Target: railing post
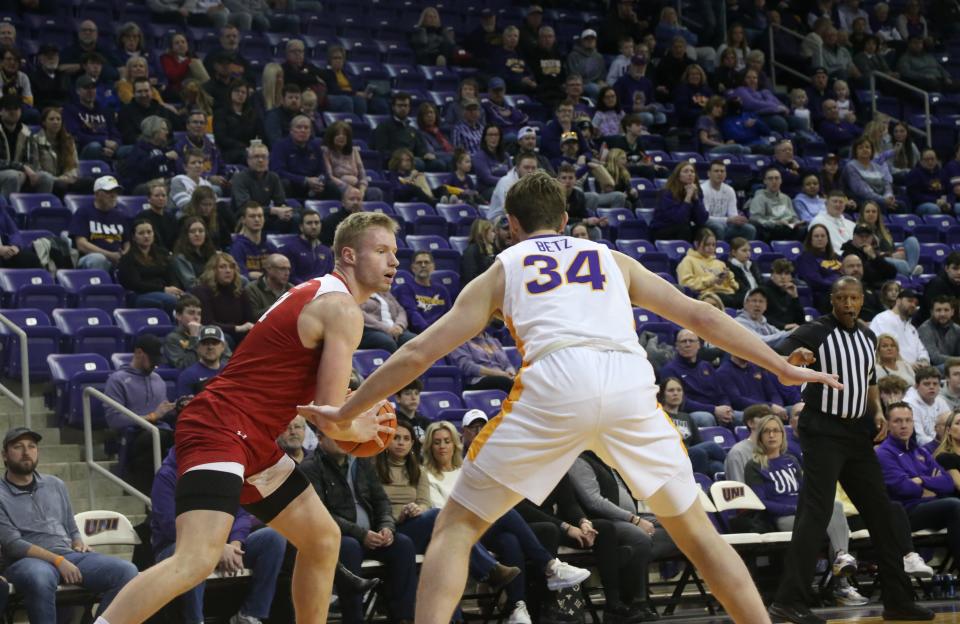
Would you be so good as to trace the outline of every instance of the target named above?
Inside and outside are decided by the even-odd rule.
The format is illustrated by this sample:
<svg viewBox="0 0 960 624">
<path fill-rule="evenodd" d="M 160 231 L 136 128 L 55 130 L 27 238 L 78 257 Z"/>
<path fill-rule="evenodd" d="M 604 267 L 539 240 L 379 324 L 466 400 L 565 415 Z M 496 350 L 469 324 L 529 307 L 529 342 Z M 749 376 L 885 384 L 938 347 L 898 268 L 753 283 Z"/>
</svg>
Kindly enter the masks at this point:
<svg viewBox="0 0 960 624">
<path fill-rule="evenodd" d="M 876 117 L 877 110 L 876 89 L 876 80 L 875 76 L 876 72 L 871 72 L 869 84 L 870 84 L 871 109 L 872 113 L 871 118 Z"/>
<path fill-rule="evenodd" d="M 775 53 L 773 24 L 768 26 L 768 38 L 770 54 L 770 63 L 771 81 L 774 88 L 777 86 L 776 67 L 776 58 Z M 724 9 L 724 15 L 726 14 L 725 7 Z M 727 5 L 724 1 L 724 7 Z"/>
<path fill-rule="evenodd" d="M 4 315 L 0 313 L 0 322 L 18 337 L 19 351 L 21 387 L 21 397 L 16 394 L 4 385 L 0 383 L 0 392 L 9 398 L 21 409 L 25 426 L 32 429 L 32 416 L 30 402 L 29 348 L 27 335 L 25 331 Z"/>
</svg>

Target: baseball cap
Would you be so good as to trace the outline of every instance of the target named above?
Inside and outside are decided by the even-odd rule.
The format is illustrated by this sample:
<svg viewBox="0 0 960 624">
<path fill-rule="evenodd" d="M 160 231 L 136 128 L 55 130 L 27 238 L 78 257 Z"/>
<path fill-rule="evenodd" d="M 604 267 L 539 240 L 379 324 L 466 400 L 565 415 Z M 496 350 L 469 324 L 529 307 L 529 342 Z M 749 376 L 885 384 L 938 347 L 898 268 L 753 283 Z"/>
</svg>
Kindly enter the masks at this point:
<svg viewBox="0 0 960 624">
<path fill-rule="evenodd" d="M 216 340 L 225 344 L 225 337 L 221 328 L 215 325 L 202 326 L 198 337 L 198 341 L 201 342 L 208 340 Z"/>
<path fill-rule="evenodd" d="M 530 126 L 525 126 L 520 129 L 517 136 L 519 140 L 529 135 L 533 135 L 536 136 L 537 132 L 535 128 Z"/>
<path fill-rule="evenodd" d="M 862 225 L 858 225 L 854 228 L 853 235 L 873 235 L 874 233 L 872 228 L 866 225 L 860 224 Z"/>
<path fill-rule="evenodd" d="M 591 29 L 587 29 L 583 30 L 580 35 L 580 39 L 589 38 L 587 37 L 592 37 L 596 38 L 597 34 L 595 30 Z"/>
<path fill-rule="evenodd" d="M 122 189 L 122 187 L 114 176 L 102 176 L 96 180 L 94 186 L 94 191 L 110 191 Z"/>
<path fill-rule="evenodd" d="M 631 64 L 642 65 L 646 65 L 648 61 L 647 56 L 640 54 L 638 54 L 631 57 Z"/>
<path fill-rule="evenodd" d="M 471 409 L 464 414 L 462 421 L 462 427 L 466 427 L 475 424 L 479 421 L 485 423 L 489 420 L 486 414 L 481 409 Z"/>
<path fill-rule="evenodd" d="M 478 100 L 471 98 L 467 98 L 463 100 L 462 106 L 464 109 L 471 108 L 479 108 L 480 104 Z"/>
<path fill-rule="evenodd" d="M 4 449 L 10 444 L 23 437 L 30 437 L 36 442 L 42 441 L 42 436 L 38 433 L 26 427 L 20 427 L 15 427 L 7 431 L 3 440 L 3 447 Z"/>
<path fill-rule="evenodd" d="M 920 299 L 919 295 L 917 291 L 911 288 L 905 288 L 900 291 L 897 296 L 897 299 L 904 298 Z"/>
<path fill-rule="evenodd" d="M 88 75 L 82 75 L 77 79 L 76 84 L 76 88 L 91 88 L 96 86 L 96 83 L 93 78 Z"/>
<path fill-rule="evenodd" d="M 491 90 L 501 89 L 505 89 L 505 82 L 502 78 L 494 77 L 489 80 L 488 85 L 488 89 Z"/>
<path fill-rule="evenodd" d="M 579 141 L 579 135 L 574 131 L 570 131 L 562 133 L 561 138 L 561 143 L 565 143 L 569 141 Z"/>
<path fill-rule="evenodd" d="M 154 365 L 162 360 L 162 341 L 158 336 L 151 334 L 143 334 L 137 337 L 133 345 L 133 349 L 141 349 L 149 358 Z"/>
<path fill-rule="evenodd" d="M 530 15 L 536 13 L 543 13 L 543 9 L 541 6 L 537 5 L 534 4 L 529 7 L 526 13 L 526 15 Z"/>
<path fill-rule="evenodd" d="M 22 102 L 20 96 L 12 93 L 9 93 L 0 97 L 0 110 L 9 110 L 20 109 Z"/>
</svg>

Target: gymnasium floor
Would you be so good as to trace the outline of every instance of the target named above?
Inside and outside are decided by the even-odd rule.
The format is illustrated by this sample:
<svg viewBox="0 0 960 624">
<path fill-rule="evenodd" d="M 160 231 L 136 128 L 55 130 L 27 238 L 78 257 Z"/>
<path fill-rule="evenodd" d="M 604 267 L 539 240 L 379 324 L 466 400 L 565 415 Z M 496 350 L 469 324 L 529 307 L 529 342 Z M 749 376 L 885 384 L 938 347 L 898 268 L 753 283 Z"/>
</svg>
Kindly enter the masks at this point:
<svg viewBox="0 0 960 624">
<path fill-rule="evenodd" d="M 882 606 L 873 604 L 866 607 L 853 607 L 817 609 L 815 613 L 822 617 L 827 618 L 830 623 L 843 623 L 854 622 L 862 624 L 879 624 L 883 622 L 881 615 Z M 960 601 L 954 600 L 952 601 L 926 601 L 921 603 L 935 611 L 939 615 L 932 621 L 936 624 L 960 624 Z M 675 616 L 660 620 L 665 622 L 682 621 L 686 624 L 727 624 L 733 621 L 728 618 L 706 616 L 696 617 L 681 612 Z M 775 619 L 774 624 L 778 624 Z"/>
</svg>

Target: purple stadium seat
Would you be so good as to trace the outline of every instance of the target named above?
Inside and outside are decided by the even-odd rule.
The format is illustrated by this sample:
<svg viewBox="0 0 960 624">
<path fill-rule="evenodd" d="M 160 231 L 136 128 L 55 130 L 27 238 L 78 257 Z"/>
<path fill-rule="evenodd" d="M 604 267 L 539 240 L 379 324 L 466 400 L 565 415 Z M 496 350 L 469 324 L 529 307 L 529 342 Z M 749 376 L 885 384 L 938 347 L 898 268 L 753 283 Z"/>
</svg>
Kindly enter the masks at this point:
<svg viewBox="0 0 960 624">
<path fill-rule="evenodd" d="M 616 248 L 623 253 L 635 259 L 639 259 L 645 253 L 656 251 L 655 245 L 650 241 L 639 239 L 618 239 L 616 242 Z"/>
<path fill-rule="evenodd" d="M 751 251 L 754 256 L 758 256 L 764 253 L 770 253 L 774 250 L 768 244 L 763 241 L 757 240 L 750 241 Z"/>
<path fill-rule="evenodd" d="M 457 251 L 462 255 L 468 246 L 469 244 L 469 236 L 450 236 L 448 240 L 452 248 Z"/>
<path fill-rule="evenodd" d="M 504 350 L 511 362 L 515 369 L 519 370 L 522 365 L 522 357 L 520 353 L 518 348 L 514 346 L 504 347 Z"/>
<path fill-rule="evenodd" d="M 737 441 L 741 441 L 749 437 L 750 433 L 749 428 L 743 425 L 739 425 L 734 428 L 734 434 L 737 440 Z"/>
<path fill-rule="evenodd" d="M 402 218 L 406 225 L 406 233 L 417 235 L 434 235 L 445 239 L 448 234 L 448 227 L 446 219 L 438 215 L 435 209 L 430 204 L 414 202 L 399 202 L 394 204 L 394 208 Z"/>
<path fill-rule="evenodd" d="M 98 269 L 62 269 L 57 272 L 57 280 L 65 289 L 71 306 L 100 308 L 111 314 L 114 309 L 124 306 L 125 298 L 125 289 L 118 284 L 114 283 L 109 273 Z"/>
<path fill-rule="evenodd" d="M 802 243 L 795 241 L 771 241 L 771 251 L 782 254 L 787 259 L 793 261 L 803 253 Z"/>
<path fill-rule="evenodd" d="M 649 311 L 641 308 L 633 308 L 633 313 L 636 327 L 649 322 L 658 322 L 662 320 L 660 316 L 655 313 Z"/>
<path fill-rule="evenodd" d="M 59 352 L 61 334 L 59 330 L 51 324 L 49 317 L 44 311 L 36 308 L 0 309 L 1 314 L 25 332 L 27 336 L 28 371 L 33 380 L 44 381 L 50 377 L 46 359 L 47 355 Z M 5 354 L 0 361 L 4 376 L 16 379 L 20 377 L 22 370 L 20 356 L 20 338 L 5 324 L 0 324 L 0 343 Z"/>
<path fill-rule="evenodd" d="M 666 344 L 673 345 L 678 328 L 675 324 L 667 321 L 654 321 L 638 324 L 636 329 L 638 334 L 647 331 L 656 334 L 661 344 Z"/>
<path fill-rule="evenodd" d="M 304 204 L 304 208 L 313 210 L 319 213 L 321 220 L 343 209 L 341 200 L 306 200 Z"/>
<path fill-rule="evenodd" d="M 122 210 L 126 215 L 132 219 L 138 217 L 141 212 L 150 208 L 146 196 L 119 196 L 117 208 Z"/>
<path fill-rule="evenodd" d="M 110 357 L 110 363 L 114 369 L 118 369 L 131 363 L 133 357 L 133 353 L 113 353 Z"/>
<path fill-rule="evenodd" d="M 402 269 L 398 269 L 395 275 L 393 280 L 393 284 L 392 288 L 396 288 L 398 286 L 406 284 L 411 284 L 414 282 L 414 278 L 412 274 L 408 271 Z"/>
<path fill-rule="evenodd" d="M 420 411 L 428 420 L 438 420 L 437 416 L 442 410 L 453 409 L 463 409 L 464 406 L 459 396 L 451 392 L 443 391 L 426 391 L 421 393 Z"/>
<path fill-rule="evenodd" d="M 356 351 L 353 355 L 353 366 L 361 376 L 366 377 L 371 374 L 385 362 L 390 355 L 388 351 L 377 349 L 362 349 Z"/>
<path fill-rule="evenodd" d="M 951 251 L 947 245 L 942 243 L 921 243 L 920 248 L 920 262 L 924 267 L 924 273 L 937 273 L 942 266 Z"/>
<path fill-rule="evenodd" d="M 727 451 L 738 441 L 731 430 L 724 427 L 702 427 L 700 430 L 702 440 L 715 442 Z"/>
<path fill-rule="evenodd" d="M 163 338 L 174 329 L 169 315 L 163 309 L 145 308 L 120 308 L 113 311 L 113 315 L 118 327 L 120 327 L 127 338 L 128 344 L 132 347 L 135 338 L 141 334 L 149 333 Z"/>
<path fill-rule="evenodd" d="M 52 194 L 30 193 L 11 193 L 10 202 L 19 223 L 23 227 L 29 229 L 44 229 L 56 233 L 66 230 L 69 225 L 72 213 L 64 207 L 59 198 Z"/>
<path fill-rule="evenodd" d="M 671 261 L 679 262 L 686 256 L 687 250 L 691 248 L 690 243 L 684 240 L 659 240 L 655 242 L 656 249 L 666 254 Z"/>
<path fill-rule="evenodd" d="M 431 275 L 431 283 L 435 285 L 438 284 L 444 286 L 447 290 L 451 297 L 455 299 L 459 293 L 460 289 L 460 276 L 458 271 L 443 269 L 437 269 Z"/>
<path fill-rule="evenodd" d="M 30 245 L 34 241 L 41 238 L 48 238 L 56 236 L 53 233 L 47 230 L 21 230 L 11 239 L 20 246 Z"/>
<path fill-rule="evenodd" d="M 125 338 L 122 330 L 114 324 L 110 314 L 100 308 L 61 308 L 53 310 L 53 319 L 58 329 L 63 333 L 66 351 L 76 353 L 96 353 L 108 358 L 114 353 L 125 349 Z"/>
<path fill-rule="evenodd" d="M 461 408 L 454 408 L 452 409 L 442 409 L 435 413 L 430 419 L 435 422 L 440 421 L 446 421 L 451 423 L 460 431 L 462 431 L 462 420 L 468 410 Z"/>
<path fill-rule="evenodd" d="M 424 385 L 424 390 L 430 392 L 443 391 L 451 393 L 455 395 L 461 393 L 463 388 L 461 371 L 455 366 L 436 364 L 427 369 L 421 378 Z"/>
<path fill-rule="evenodd" d="M 6 307 L 33 307 L 41 309 L 49 315 L 54 308 L 66 306 L 66 292 L 62 286 L 54 283 L 52 278 L 48 272 L 42 269 L 0 269 L 0 299 Z"/>
<path fill-rule="evenodd" d="M 52 354 L 47 356 L 47 361 L 54 386 L 55 408 L 61 423 L 75 427 L 81 427 L 83 423 L 82 391 L 86 386 L 94 386 L 102 391 L 111 370 L 107 360 L 96 354 Z M 100 401 L 91 400 L 93 428 L 104 428 L 106 424 L 103 405 Z"/>
<path fill-rule="evenodd" d="M 446 219 L 450 227 L 450 231 L 452 235 L 468 235 L 473 221 L 480 217 L 476 208 L 467 204 L 437 204 L 437 211 L 442 217 Z"/>
<path fill-rule="evenodd" d="M 295 242 L 298 237 L 299 239 L 299 234 L 267 234 L 267 240 L 277 248 L 281 248 Z"/>
<path fill-rule="evenodd" d="M 473 390 L 463 392 L 462 395 L 465 409 L 479 409 L 485 412 L 490 419 L 500 412 L 503 403 L 508 395 L 500 390 Z"/>
<path fill-rule="evenodd" d="M 439 250 L 450 250 L 450 244 L 446 237 L 434 235 L 417 235 L 411 234 L 406 237 L 406 241 L 409 247 L 415 251 L 426 251 L 435 252 Z"/>
<path fill-rule="evenodd" d="M 78 173 L 80 177 L 90 177 L 95 178 L 104 175 L 108 175 L 112 173 L 112 169 L 109 163 L 98 160 L 80 160 L 78 163 Z"/>
<path fill-rule="evenodd" d="M 64 196 L 64 204 L 71 214 L 75 214 L 80 207 L 94 207 L 94 195 L 68 194 Z"/>
<path fill-rule="evenodd" d="M 392 205 L 386 202 L 380 201 L 365 201 L 363 204 L 363 211 L 368 212 L 379 212 L 396 218 L 397 214 Z"/>
</svg>

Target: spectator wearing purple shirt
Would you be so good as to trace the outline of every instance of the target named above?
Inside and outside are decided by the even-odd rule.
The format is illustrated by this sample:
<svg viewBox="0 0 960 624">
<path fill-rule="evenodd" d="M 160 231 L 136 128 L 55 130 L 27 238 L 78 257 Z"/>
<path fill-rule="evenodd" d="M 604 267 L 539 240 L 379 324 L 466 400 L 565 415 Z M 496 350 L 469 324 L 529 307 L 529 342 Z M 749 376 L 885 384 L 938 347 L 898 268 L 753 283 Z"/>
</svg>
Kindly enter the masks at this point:
<svg viewBox="0 0 960 624">
<path fill-rule="evenodd" d="M 69 225 L 68 232 L 80 254 L 78 268 L 99 269 L 110 272 L 119 262 L 123 253 L 129 248 L 129 232 L 130 220 L 123 211 L 117 209 L 117 199 L 121 186 L 113 176 L 104 176 L 97 179 L 94 185 L 94 206 L 81 206 L 74 214 Z"/>
<path fill-rule="evenodd" d="M 298 284 L 304 281 L 327 274 L 333 270 L 333 253 L 331 249 L 320 242 L 320 235 L 322 227 L 319 213 L 311 209 L 306 209 L 303 214 L 300 226 L 300 235 L 295 239 L 285 244 L 280 250 L 291 262 L 290 281 L 294 284 Z"/>
<path fill-rule="evenodd" d="M 80 159 L 109 160 L 113 158 L 120 144 L 121 136 L 115 125 L 113 112 L 101 106 L 97 101 L 96 83 L 86 75 L 77 80 L 76 89 L 77 97 L 64 108 L 63 120 L 68 132 L 75 138 Z"/>
<path fill-rule="evenodd" d="M 483 130 L 483 138 L 477 150 L 471 153 L 472 168 L 477 177 L 477 185 L 480 192 L 489 197 L 500 178 L 507 174 L 511 167 L 511 160 L 504 147 L 504 142 L 503 130 L 494 125 L 487 125 Z"/>
<path fill-rule="evenodd" d="M 862 129 L 854 123 L 840 117 L 839 108 L 836 101 L 832 99 L 823 100 L 822 109 L 822 119 L 818 127 L 818 131 L 831 152 L 836 153 L 847 151 L 853 141 L 863 133 Z"/>
<path fill-rule="evenodd" d="M 269 254 L 278 253 L 276 248 L 268 242 L 263 234 L 264 218 L 263 206 L 251 201 L 244 206 L 240 221 L 241 229 L 234 237 L 231 246 L 231 254 L 237 263 L 241 274 L 252 280 L 259 279 L 263 273 L 263 264 Z"/>
<path fill-rule="evenodd" d="M 450 356 L 463 375 L 466 390 L 478 390 L 497 389 L 509 394 L 513 384 L 516 372 L 500 342 L 486 330 L 479 334 L 453 351 Z"/>
<path fill-rule="evenodd" d="M 452 300 L 446 288 L 439 284 L 435 285 L 431 283 L 431 276 L 435 269 L 435 261 L 430 251 L 420 251 L 415 253 L 411 261 L 411 270 L 414 275 L 414 282 L 402 284 L 397 287 L 394 294 L 399 302 L 406 312 L 409 322 L 410 329 L 414 332 L 421 333 L 451 308 Z"/>
<path fill-rule="evenodd" d="M 654 83 L 645 74 L 648 64 L 648 57 L 642 53 L 633 56 L 626 73 L 618 79 L 614 86 L 620 104 L 624 109 L 640 115 L 641 123 L 648 127 L 665 123 L 666 117 L 661 105 L 656 103 Z M 642 94 L 641 98 L 636 94 Z"/>
<path fill-rule="evenodd" d="M 488 124 L 492 124 L 500 128 L 507 140 L 514 140 L 519 129 L 527 124 L 529 117 L 518 108 L 509 104 L 505 99 L 505 93 L 506 87 L 505 82 L 502 78 L 494 77 L 488 83 L 489 98 L 483 102 L 483 106 Z"/>
<path fill-rule="evenodd" d="M 289 135 L 275 142 L 270 153 L 270 169 L 278 174 L 283 181 L 286 195 L 301 199 L 310 199 L 324 197 L 335 198 L 339 193 L 334 191 L 332 195 L 327 191 L 325 181 L 325 165 L 322 153 L 322 143 L 320 139 L 311 138 L 312 124 L 309 118 L 303 115 L 297 115 L 290 123 Z"/>
<path fill-rule="evenodd" d="M 699 427 L 715 426 L 718 422 L 725 425 L 733 423 L 735 414 L 728 396 L 720 384 L 714 368 L 709 362 L 699 361 L 697 357 L 700 341 L 691 330 L 682 329 L 677 333 L 675 345 L 677 356 L 662 367 L 659 374 L 661 379 L 675 377 L 683 383 L 686 400 L 684 406 Z"/>
<path fill-rule="evenodd" d="M 782 419 L 786 419 L 788 413 L 784 407 L 787 401 L 781 391 L 782 387 L 771 374 L 751 363 L 732 355 L 729 360 L 725 362 L 717 369 L 716 376 L 721 387 L 727 389 L 733 409 L 742 410 L 754 404 L 765 404 L 769 406 L 775 415 Z"/>
<path fill-rule="evenodd" d="M 202 110 L 194 109 L 188 116 L 186 126 L 186 133 L 177 140 L 173 149 L 179 154 L 178 163 L 178 173 L 184 173 L 186 151 L 190 148 L 203 151 L 205 158 L 202 176 L 209 180 L 211 184 L 220 188 L 218 195 L 222 196 L 227 182 L 224 172 L 224 164 L 219 150 L 206 133 L 207 123 L 207 115 Z"/>
</svg>

